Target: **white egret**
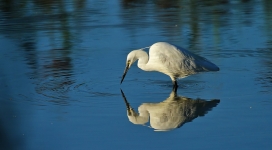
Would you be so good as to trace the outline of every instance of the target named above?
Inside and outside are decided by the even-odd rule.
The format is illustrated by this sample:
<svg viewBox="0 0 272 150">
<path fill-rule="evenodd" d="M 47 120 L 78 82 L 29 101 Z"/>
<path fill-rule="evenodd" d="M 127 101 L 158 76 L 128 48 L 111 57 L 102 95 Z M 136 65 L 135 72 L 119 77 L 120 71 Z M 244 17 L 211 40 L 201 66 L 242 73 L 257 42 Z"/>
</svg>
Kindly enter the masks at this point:
<svg viewBox="0 0 272 150">
<path fill-rule="evenodd" d="M 158 103 L 145 103 L 141 104 L 138 108 L 138 113 L 131 107 L 124 94 L 121 89 L 121 92 L 124 100 L 127 107 L 127 116 L 130 122 L 134 124 L 142 125 L 146 126 L 146 123 L 150 122 L 150 127 L 158 131 L 167 131 L 178 128 L 185 124 L 185 123 L 190 122 L 199 116 L 203 116 L 220 103 L 220 99 L 215 99 L 208 101 L 199 98 L 195 99 L 188 98 L 183 96 L 176 96 L 176 88 L 174 88 L 169 97 L 163 101 Z"/>
<path fill-rule="evenodd" d="M 219 71 L 219 67 L 214 64 L 205 58 L 197 55 L 182 48 L 165 42 L 158 42 L 154 44 L 149 48 L 149 56 L 143 49 L 135 50 L 131 51 L 127 56 L 126 67 L 124 73 L 122 77 L 121 82 L 122 83 L 129 69 L 134 62 L 138 59 L 138 67 L 145 71 L 157 71 L 163 73 L 167 75 L 172 79 L 173 87 L 177 87 L 177 79 L 187 77 L 187 76 L 201 72 L 210 71 Z"/>
</svg>

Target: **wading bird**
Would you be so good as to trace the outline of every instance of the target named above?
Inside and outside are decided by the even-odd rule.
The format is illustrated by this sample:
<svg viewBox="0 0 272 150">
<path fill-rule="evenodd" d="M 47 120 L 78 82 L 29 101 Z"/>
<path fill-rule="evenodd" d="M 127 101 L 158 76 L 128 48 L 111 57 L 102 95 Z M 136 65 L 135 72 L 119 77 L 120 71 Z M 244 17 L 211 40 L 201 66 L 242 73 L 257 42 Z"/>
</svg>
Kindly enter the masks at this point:
<svg viewBox="0 0 272 150">
<path fill-rule="evenodd" d="M 157 71 L 163 73 L 167 75 L 171 78 L 173 84 L 173 88 L 178 87 L 177 82 L 177 78 L 183 78 L 196 73 L 210 71 L 219 71 L 219 67 L 214 64 L 205 58 L 197 55 L 182 48 L 165 42 L 158 42 L 154 44 L 149 48 L 149 56 L 143 49 L 135 50 L 131 51 L 127 56 L 127 58 L 125 70 L 121 80 L 121 84 L 122 83 L 129 69 L 134 62 L 138 59 L 138 67 L 145 71 Z"/>
</svg>

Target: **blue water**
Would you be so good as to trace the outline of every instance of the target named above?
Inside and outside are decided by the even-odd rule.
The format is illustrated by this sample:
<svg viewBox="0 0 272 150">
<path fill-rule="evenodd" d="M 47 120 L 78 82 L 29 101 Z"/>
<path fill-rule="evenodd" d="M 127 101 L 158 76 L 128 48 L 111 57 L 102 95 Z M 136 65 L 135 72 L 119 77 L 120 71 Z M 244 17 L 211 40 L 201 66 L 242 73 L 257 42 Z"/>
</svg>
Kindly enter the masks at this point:
<svg viewBox="0 0 272 150">
<path fill-rule="evenodd" d="M 176 0 L 172 1 L 130 0 L 94 1 L 90 0 L 72 1 L 30 1 L 17 2 L 9 1 L 0 1 L 0 95 L 0 149 L 32 150 L 63 149 L 67 150 L 82 149 L 224 149 L 271 149 L 272 103 L 272 25 L 272 2 L 267 0 L 229 1 L 188 1 Z M 197 54 L 207 58 L 220 67 L 220 71 L 197 74 L 178 81 L 179 85 L 177 96 L 191 99 L 195 101 L 199 98 L 208 101 L 215 99 L 220 100 L 218 104 L 205 111 L 205 113 L 186 122 L 179 127 L 168 131 L 157 132 L 149 123 L 142 125 L 136 125 L 129 121 L 126 105 L 120 91 L 122 89 L 128 102 L 136 113 L 139 107 L 148 104 L 156 105 L 166 100 L 172 91 L 172 84 L 169 76 L 156 72 L 146 72 L 139 69 L 136 64 L 131 67 L 122 85 L 119 84 L 125 67 L 127 54 L 132 50 L 149 46 L 158 41 L 166 41 L 183 47 Z"/>
</svg>

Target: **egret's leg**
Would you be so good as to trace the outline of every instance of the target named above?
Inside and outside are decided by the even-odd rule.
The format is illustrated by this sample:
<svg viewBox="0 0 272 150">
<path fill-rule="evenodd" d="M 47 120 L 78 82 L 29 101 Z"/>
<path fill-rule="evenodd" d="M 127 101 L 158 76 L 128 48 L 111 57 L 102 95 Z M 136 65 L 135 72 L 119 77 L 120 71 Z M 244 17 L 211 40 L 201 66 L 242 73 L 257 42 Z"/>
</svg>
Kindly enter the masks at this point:
<svg viewBox="0 0 272 150">
<path fill-rule="evenodd" d="M 173 90 L 178 88 L 178 85 L 176 80 L 172 81 L 173 83 Z"/>
<path fill-rule="evenodd" d="M 174 93 L 174 96 L 178 95 L 177 94 L 176 95 L 178 87 L 179 86 L 173 86 L 172 92 Z"/>
<path fill-rule="evenodd" d="M 170 95 L 170 97 L 174 99 L 177 95 L 177 87 L 174 87 L 173 85 L 172 91 Z"/>
</svg>

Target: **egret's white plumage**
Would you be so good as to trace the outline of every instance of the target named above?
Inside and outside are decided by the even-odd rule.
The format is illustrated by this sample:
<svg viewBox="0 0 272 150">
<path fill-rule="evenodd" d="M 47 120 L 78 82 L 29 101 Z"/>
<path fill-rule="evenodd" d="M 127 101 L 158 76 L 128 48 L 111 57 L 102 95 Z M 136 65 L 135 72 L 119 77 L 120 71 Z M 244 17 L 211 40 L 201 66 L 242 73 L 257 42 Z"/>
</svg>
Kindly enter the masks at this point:
<svg viewBox="0 0 272 150">
<path fill-rule="evenodd" d="M 126 68 L 121 81 L 121 84 L 128 70 L 135 61 L 138 60 L 138 67 L 145 71 L 156 71 L 161 72 L 169 76 L 173 82 L 174 86 L 178 86 L 176 82 L 177 78 L 183 78 L 187 76 L 201 72 L 208 71 L 219 71 L 219 67 L 214 64 L 205 58 L 197 55 L 182 48 L 165 42 L 159 42 L 152 45 L 149 50 L 149 57 L 146 52 L 141 49 L 137 50 L 134 50 L 129 53 L 127 57 Z"/>
</svg>

